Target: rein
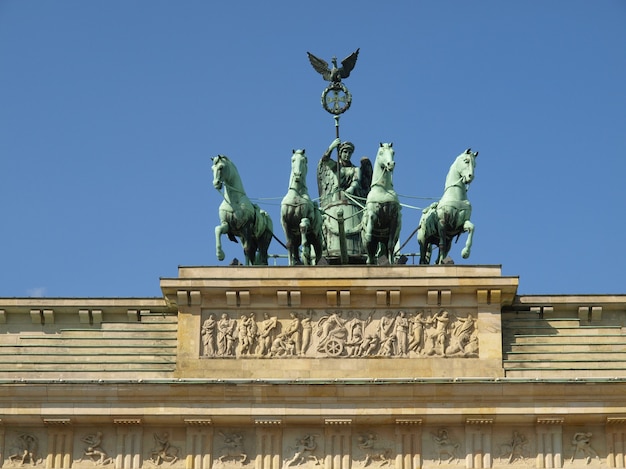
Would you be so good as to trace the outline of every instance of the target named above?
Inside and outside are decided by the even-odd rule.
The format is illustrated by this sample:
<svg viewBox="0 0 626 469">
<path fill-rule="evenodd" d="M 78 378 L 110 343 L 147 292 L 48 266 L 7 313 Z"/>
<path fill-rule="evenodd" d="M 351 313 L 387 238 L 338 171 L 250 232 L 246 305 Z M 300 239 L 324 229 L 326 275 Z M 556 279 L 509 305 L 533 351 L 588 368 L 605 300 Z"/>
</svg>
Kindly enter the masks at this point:
<svg viewBox="0 0 626 469">
<path fill-rule="evenodd" d="M 463 180 L 463 176 L 462 176 L 452 184 L 449 185 L 444 188 L 444 193 L 450 188 L 459 186 L 459 182 L 462 182 Z M 463 184 L 465 187 L 466 192 L 468 191 L 471 183 L 466 183 L 468 184 Z"/>
</svg>

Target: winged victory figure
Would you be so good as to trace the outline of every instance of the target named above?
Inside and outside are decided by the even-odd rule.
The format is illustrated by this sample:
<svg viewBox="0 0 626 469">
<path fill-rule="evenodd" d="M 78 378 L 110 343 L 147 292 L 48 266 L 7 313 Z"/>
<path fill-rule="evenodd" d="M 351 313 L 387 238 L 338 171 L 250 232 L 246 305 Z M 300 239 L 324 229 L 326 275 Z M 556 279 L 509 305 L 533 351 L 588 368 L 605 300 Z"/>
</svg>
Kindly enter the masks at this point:
<svg viewBox="0 0 626 469">
<path fill-rule="evenodd" d="M 341 67 L 337 66 L 337 57 L 332 57 L 332 69 L 326 61 L 315 56 L 309 52 L 307 52 L 308 57 L 311 64 L 316 71 L 321 74 L 324 80 L 334 83 L 340 83 L 342 78 L 348 78 L 355 65 L 358 57 L 359 49 L 358 49 L 341 61 Z"/>
</svg>

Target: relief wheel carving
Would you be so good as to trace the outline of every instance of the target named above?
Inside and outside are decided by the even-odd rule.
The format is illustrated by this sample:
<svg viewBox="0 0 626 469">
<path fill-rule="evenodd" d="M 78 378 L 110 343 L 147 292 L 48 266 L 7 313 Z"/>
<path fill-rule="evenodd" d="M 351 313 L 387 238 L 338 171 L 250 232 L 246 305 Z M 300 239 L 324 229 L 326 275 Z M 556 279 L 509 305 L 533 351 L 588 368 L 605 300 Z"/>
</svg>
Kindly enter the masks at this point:
<svg viewBox="0 0 626 469">
<path fill-rule="evenodd" d="M 344 345 L 343 342 L 335 338 L 330 338 L 326 344 L 324 348 L 326 354 L 332 357 L 336 357 L 341 355 L 344 349 Z"/>
</svg>

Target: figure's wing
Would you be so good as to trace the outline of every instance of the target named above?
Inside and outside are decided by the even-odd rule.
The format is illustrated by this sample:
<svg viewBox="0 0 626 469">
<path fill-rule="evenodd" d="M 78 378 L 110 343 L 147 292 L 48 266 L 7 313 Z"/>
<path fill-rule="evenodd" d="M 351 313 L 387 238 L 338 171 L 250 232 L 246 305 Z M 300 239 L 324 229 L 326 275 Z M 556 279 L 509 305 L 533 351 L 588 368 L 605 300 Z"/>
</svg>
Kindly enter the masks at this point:
<svg viewBox="0 0 626 469">
<path fill-rule="evenodd" d="M 325 206 L 325 199 L 338 189 L 337 174 L 329 166 L 320 161 L 318 165 L 317 172 L 318 191 L 320 199 L 320 206 Z"/>
<path fill-rule="evenodd" d="M 325 80 L 330 80 L 331 75 L 331 71 L 327 62 L 315 56 L 309 52 L 307 52 L 308 57 L 311 64 L 316 71 L 322 75 Z"/>
<path fill-rule="evenodd" d="M 357 61 L 358 56 L 360 48 L 341 61 L 342 65 L 340 71 L 340 75 L 343 79 L 349 77 L 350 73 L 353 69 Z"/>
<path fill-rule="evenodd" d="M 363 196 L 366 196 L 370 189 L 372 181 L 373 173 L 373 167 L 371 161 L 368 157 L 362 157 L 360 162 L 361 178 L 361 185 Z"/>
</svg>

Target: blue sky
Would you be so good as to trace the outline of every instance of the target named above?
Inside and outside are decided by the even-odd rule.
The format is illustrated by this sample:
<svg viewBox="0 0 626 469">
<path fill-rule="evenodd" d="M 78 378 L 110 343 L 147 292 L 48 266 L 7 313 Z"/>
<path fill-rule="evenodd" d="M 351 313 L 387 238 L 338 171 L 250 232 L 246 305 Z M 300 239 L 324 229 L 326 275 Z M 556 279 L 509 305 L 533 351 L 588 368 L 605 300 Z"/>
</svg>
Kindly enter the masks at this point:
<svg viewBox="0 0 626 469">
<path fill-rule="evenodd" d="M 345 82 L 353 96 L 352 108 L 341 118 L 341 137 L 356 143 L 355 157 L 373 156 L 380 141 L 393 142 L 396 153 L 395 187 L 404 204 L 420 208 L 441 195 L 445 175 L 455 156 L 468 147 L 480 151 L 475 180 L 469 191 L 476 231 L 471 258 L 460 259 L 463 236 L 450 253 L 458 264 L 501 264 L 504 275 L 519 276 L 521 294 L 624 293 L 626 169 L 626 4 L 623 0 L 513 1 L 381 1 L 255 2 L 76 0 L 40 1 L 0 0 L 0 206 L 3 212 L 0 239 L 0 296 L 160 296 L 159 277 L 176 277 L 178 265 L 226 265 L 234 256 L 242 260 L 241 246 L 224 240 L 227 262 L 216 261 L 214 234 L 220 195 L 212 186 L 210 157 L 224 153 L 236 162 L 248 194 L 270 213 L 280 239 L 279 204 L 287 189 L 291 149 L 306 148 L 309 159 L 309 190 L 317 197 L 313 165 L 334 137 L 334 121 L 319 105 L 325 83 L 307 62 L 307 50 L 327 60 L 361 50 L 355 70 Z M 420 211 L 403 208 L 403 244 L 417 225 Z M 418 252 L 418 243 L 413 237 L 403 251 Z M 273 241 L 270 252 L 284 254 L 284 249 Z"/>
</svg>

